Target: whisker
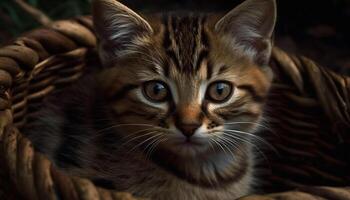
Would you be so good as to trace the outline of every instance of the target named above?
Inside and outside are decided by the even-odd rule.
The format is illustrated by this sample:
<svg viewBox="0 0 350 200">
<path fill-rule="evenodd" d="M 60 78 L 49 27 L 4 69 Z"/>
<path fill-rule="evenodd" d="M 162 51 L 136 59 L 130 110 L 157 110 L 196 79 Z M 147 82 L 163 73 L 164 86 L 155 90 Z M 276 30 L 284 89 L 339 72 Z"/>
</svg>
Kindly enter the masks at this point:
<svg viewBox="0 0 350 200">
<path fill-rule="evenodd" d="M 151 143 L 150 141 L 148 145 L 147 143 L 147 146 L 143 149 L 146 150 L 150 147 L 152 147 L 155 142 L 160 138 L 163 137 L 159 134 L 156 134 L 160 137 L 155 137 L 153 141 L 152 139 Z"/>
<path fill-rule="evenodd" d="M 251 144 L 250 141 L 247 141 L 240 138 L 237 138 L 233 135 L 231 135 L 227 133 L 220 131 L 215 131 L 218 133 L 222 133 L 223 135 L 219 137 L 223 137 L 227 139 L 225 140 L 230 143 L 231 143 L 231 145 L 239 151 L 242 152 L 242 153 L 247 155 L 247 152 L 243 151 L 240 149 L 239 149 L 238 145 L 239 147 L 239 143 L 234 141 L 237 140 L 238 140 L 249 143 L 249 144 L 253 145 L 255 144 Z M 229 138 L 232 138 L 236 140 L 232 140 Z M 226 137 L 227 136 L 229 137 Z"/>
<path fill-rule="evenodd" d="M 121 140 L 124 140 L 137 134 L 145 131 L 154 129 L 155 131 L 155 128 L 147 128 L 149 129 L 144 129 L 133 132 L 121 138 Z M 99 134 L 95 134 L 95 135 L 89 137 L 90 140 L 94 139 L 104 134 L 101 132 Z"/>
<path fill-rule="evenodd" d="M 248 140 L 244 139 L 246 138 L 241 138 L 239 135 L 235 134 L 234 135 L 223 132 L 225 133 L 223 134 L 234 139 L 239 140 L 243 142 L 245 142 L 249 144 L 257 150 L 264 158 L 264 159 L 268 161 L 268 160 L 265 154 L 260 149 L 257 145 L 253 143 Z"/>
<path fill-rule="evenodd" d="M 234 148 L 235 150 L 239 151 L 244 154 L 247 155 L 247 154 L 246 152 L 241 150 L 238 146 L 239 146 L 239 144 L 233 140 L 232 140 L 224 134 L 222 137 L 224 141 Z"/>
<path fill-rule="evenodd" d="M 212 143 L 211 142 L 212 138 L 209 137 L 209 144 L 211 148 L 213 151 L 214 153 L 215 151 L 215 149 Z"/>
<path fill-rule="evenodd" d="M 138 144 L 129 151 L 131 152 L 137 148 L 141 146 L 145 143 L 163 134 L 161 131 L 160 133 L 159 133 L 155 135 L 154 135 Z M 152 133 L 158 132 L 159 131 L 156 131 Z"/>
<path fill-rule="evenodd" d="M 234 154 L 232 150 L 230 150 L 232 149 L 227 146 L 227 141 L 226 143 L 225 138 L 221 137 L 217 137 L 219 138 L 219 143 L 220 141 L 222 145 L 229 151 L 232 156 L 234 156 Z"/>
<path fill-rule="evenodd" d="M 158 139 L 159 140 L 154 143 L 153 144 L 150 148 L 149 151 L 147 151 L 146 157 L 149 159 L 153 153 L 154 151 L 160 143 L 165 141 L 168 139 L 166 138 L 160 139 L 163 137 L 161 137 Z"/>
<path fill-rule="evenodd" d="M 155 128 L 148 128 L 146 129 L 139 130 L 131 133 L 128 133 L 126 136 L 122 137 L 122 140 L 125 140 L 136 135 L 145 131 L 154 130 L 152 131 L 157 131 L 157 129 Z"/>
<path fill-rule="evenodd" d="M 251 122 L 227 122 L 229 123 L 224 123 L 224 125 L 228 125 L 239 124 L 251 124 L 256 125 L 260 127 L 262 127 L 268 130 L 272 129 L 271 128 L 265 125 L 259 124 L 261 123 Z"/>
<path fill-rule="evenodd" d="M 215 139 L 214 137 L 212 140 L 216 145 L 222 149 L 225 154 L 227 154 L 226 150 L 224 149 L 220 143 L 216 140 Z"/>
<path fill-rule="evenodd" d="M 269 142 L 262 138 L 258 136 L 248 132 L 236 130 L 229 129 L 231 130 L 224 130 L 224 132 L 229 132 L 244 134 L 256 139 L 261 142 L 268 146 L 269 147 L 273 150 L 276 150 Z"/>
<path fill-rule="evenodd" d="M 150 124 L 115 124 L 117 125 L 113 125 L 99 130 L 96 132 L 99 133 L 113 128 L 125 126 L 141 126 L 156 127 L 160 128 L 162 127 L 152 125 Z"/>
<path fill-rule="evenodd" d="M 131 142 L 143 137 L 150 135 L 158 131 L 156 130 L 154 131 L 148 132 L 144 134 L 136 136 L 137 137 L 132 137 L 132 138 L 121 144 L 123 145 L 120 146 L 125 146 Z"/>
<path fill-rule="evenodd" d="M 265 123 L 264 124 L 264 120 L 262 120 L 263 124 L 255 122 L 232 122 L 224 123 L 224 125 L 228 125 L 241 124 L 251 124 L 255 125 L 259 127 L 260 127 L 264 128 L 262 129 L 268 131 L 274 135 L 278 137 L 280 136 L 273 130 L 271 126 L 270 126 Z"/>
</svg>

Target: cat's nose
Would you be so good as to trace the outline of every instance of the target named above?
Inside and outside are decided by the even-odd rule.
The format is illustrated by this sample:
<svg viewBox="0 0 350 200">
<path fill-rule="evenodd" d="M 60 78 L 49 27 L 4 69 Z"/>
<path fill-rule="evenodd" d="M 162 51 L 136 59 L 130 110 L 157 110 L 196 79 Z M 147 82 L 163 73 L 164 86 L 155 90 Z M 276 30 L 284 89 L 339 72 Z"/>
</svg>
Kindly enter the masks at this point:
<svg viewBox="0 0 350 200">
<path fill-rule="evenodd" d="M 201 124 L 197 123 L 189 124 L 184 124 L 180 123 L 182 124 L 178 124 L 178 127 L 182 133 L 182 134 L 188 138 L 189 138 L 194 135 L 195 131 L 199 128 Z"/>
</svg>

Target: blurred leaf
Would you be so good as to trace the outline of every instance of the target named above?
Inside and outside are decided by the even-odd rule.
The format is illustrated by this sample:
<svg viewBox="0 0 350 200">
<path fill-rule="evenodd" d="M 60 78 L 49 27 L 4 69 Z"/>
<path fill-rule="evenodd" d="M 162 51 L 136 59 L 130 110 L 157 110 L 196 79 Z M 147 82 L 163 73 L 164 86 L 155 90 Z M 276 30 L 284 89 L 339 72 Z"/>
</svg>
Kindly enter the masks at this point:
<svg viewBox="0 0 350 200">
<path fill-rule="evenodd" d="M 31 6 L 32 5 L 36 7 L 38 3 L 38 0 L 28 0 L 28 2 Z"/>
<path fill-rule="evenodd" d="M 21 27 L 23 26 L 23 24 L 15 9 L 15 7 L 9 3 L 5 3 L 2 5 L 5 9 L 12 19 L 16 26 Z"/>
<path fill-rule="evenodd" d="M 36 7 L 41 10 L 54 20 L 68 18 L 80 15 L 91 14 L 90 10 L 91 0 L 25 0 L 31 5 Z M 123 2 L 132 7 L 139 8 L 143 10 L 148 10 L 152 11 L 153 7 L 165 9 L 168 7 L 181 8 L 192 5 L 196 8 L 206 7 L 200 5 L 209 5 L 208 2 L 212 2 L 210 5 L 214 6 L 213 9 L 223 4 L 226 10 L 226 4 L 234 4 L 231 2 L 244 1 L 242 0 L 218 0 L 214 1 L 210 0 L 146 0 L 143 1 L 139 0 L 123 0 Z M 6 15 L 10 17 L 13 22 L 10 26 L 4 22 L 0 22 L 0 30 L 6 29 L 6 31 L 10 32 L 15 36 L 23 32 L 31 29 L 39 25 L 36 21 L 15 4 L 13 0 L 0 0 L 0 8 Z M 318 15 L 318 22 L 323 15 L 316 12 L 323 8 L 316 7 L 317 9 L 295 12 L 288 6 L 293 5 L 299 5 L 299 3 L 292 3 L 295 1 L 289 0 L 284 1 L 279 0 L 280 4 L 287 5 L 287 9 L 280 16 L 287 16 L 290 21 L 293 17 L 299 21 L 309 21 L 314 18 L 311 17 L 304 20 L 305 15 L 307 16 Z M 325 8 L 328 14 L 328 11 L 336 10 L 337 14 L 343 19 L 347 18 L 350 8 L 350 0 L 325 0 L 318 3 L 326 2 L 322 3 L 329 6 Z M 299 25 L 295 25 L 296 32 L 300 29 Z M 293 28 L 293 23 L 288 24 L 288 26 Z M 308 3 L 308 1 L 304 1 L 303 6 Z M 330 19 L 335 14 L 329 14 Z M 298 13 L 303 16 L 302 17 L 298 17 Z M 198 2 L 206 2 L 204 3 L 198 4 Z M 292 10 L 289 14 L 288 10 Z M 314 9 L 314 3 L 312 3 L 313 7 Z M 342 22 L 338 23 L 342 25 Z"/>
</svg>

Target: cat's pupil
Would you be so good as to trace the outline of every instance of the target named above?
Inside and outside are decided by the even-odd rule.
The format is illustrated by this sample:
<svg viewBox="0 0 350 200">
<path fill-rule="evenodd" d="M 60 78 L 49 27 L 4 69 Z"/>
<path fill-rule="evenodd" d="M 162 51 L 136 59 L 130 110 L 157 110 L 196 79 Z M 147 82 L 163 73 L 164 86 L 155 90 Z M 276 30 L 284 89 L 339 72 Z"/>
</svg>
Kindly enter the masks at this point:
<svg viewBox="0 0 350 200">
<path fill-rule="evenodd" d="M 164 86 L 158 83 L 154 85 L 153 89 L 153 93 L 156 95 L 158 95 L 164 88 L 165 90 Z"/>
<path fill-rule="evenodd" d="M 218 83 L 216 87 L 217 94 L 219 94 L 221 96 L 223 94 L 225 87 L 226 86 L 222 83 Z"/>
</svg>

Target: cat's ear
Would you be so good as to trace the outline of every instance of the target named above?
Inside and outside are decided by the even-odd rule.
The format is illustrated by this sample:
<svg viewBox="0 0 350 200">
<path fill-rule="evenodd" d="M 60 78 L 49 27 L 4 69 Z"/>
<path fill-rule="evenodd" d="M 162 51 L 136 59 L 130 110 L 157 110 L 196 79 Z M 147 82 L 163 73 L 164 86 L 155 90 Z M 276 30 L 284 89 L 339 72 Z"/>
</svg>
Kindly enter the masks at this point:
<svg viewBox="0 0 350 200">
<path fill-rule="evenodd" d="M 247 0 L 235 8 L 218 21 L 215 25 L 215 30 L 225 36 L 235 48 L 241 48 L 241 50 L 259 64 L 264 65 L 268 63 L 271 54 L 272 42 L 272 36 L 276 21 L 276 4 L 275 0 Z"/>
<path fill-rule="evenodd" d="M 93 20 L 96 33 L 99 40 L 100 46 L 100 55 L 102 58 L 102 60 L 111 59 L 122 56 L 130 52 L 131 48 L 135 47 L 140 44 L 140 39 L 142 42 L 142 38 L 149 37 L 153 32 L 152 28 L 148 22 L 136 13 L 127 7 L 116 0 L 94 0 L 92 8 L 93 8 Z"/>
</svg>

